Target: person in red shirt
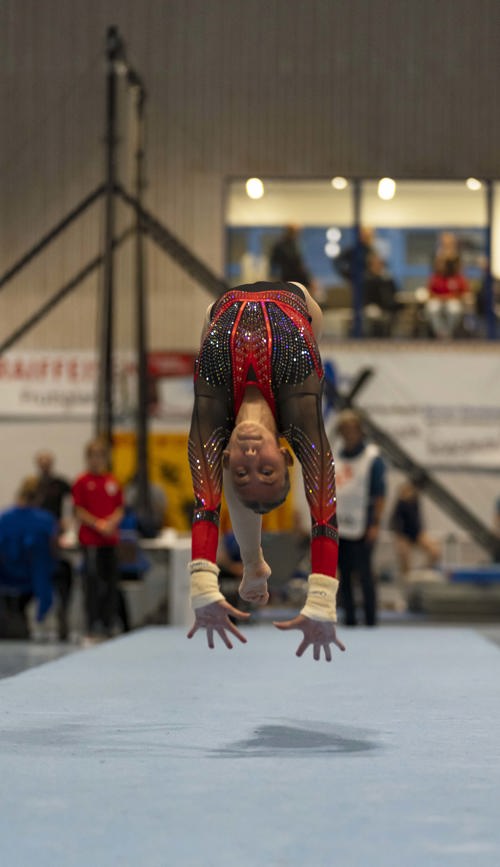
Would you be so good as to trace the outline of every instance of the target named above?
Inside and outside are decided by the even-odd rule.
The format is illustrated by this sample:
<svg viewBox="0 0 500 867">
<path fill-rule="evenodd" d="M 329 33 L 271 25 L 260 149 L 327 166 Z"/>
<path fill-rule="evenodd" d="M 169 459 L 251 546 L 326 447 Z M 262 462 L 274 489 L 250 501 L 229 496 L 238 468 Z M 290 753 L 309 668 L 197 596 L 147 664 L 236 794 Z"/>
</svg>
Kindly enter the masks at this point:
<svg viewBox="0 0 500 867">
<path fill-rule="evenodd" d="M 119 539 L 118 528 L 124 514 L 122 490 L 117 480 L 108 470 L 108 447 L 102 439 L 95 439 L 88 444 L 85 451 L 87 471 L 78 477 L 72 488 L 76 517 L 79 522 L 79 541 L 82 548 L 84 560 L 84 588 L 87 632 L 89 637 L 97 636 L 102 629 L 107 636 L 112 634 L 117 608 L 117 547 Z"/>
<path fill-rule="evenodd" d="M 460 261 L 458 256 L 448 257 L 444 254 L 439 254 L 436 258 L 436 268 L 428 283 L 429 298 L 427 305 L 427 313 L 431 329 L 437 338 L 449 338 L 454 336 L 463 318 L 464 312 L 464 301 L 469 291 L 468 283 L 460 271 Z"/>
</svg>

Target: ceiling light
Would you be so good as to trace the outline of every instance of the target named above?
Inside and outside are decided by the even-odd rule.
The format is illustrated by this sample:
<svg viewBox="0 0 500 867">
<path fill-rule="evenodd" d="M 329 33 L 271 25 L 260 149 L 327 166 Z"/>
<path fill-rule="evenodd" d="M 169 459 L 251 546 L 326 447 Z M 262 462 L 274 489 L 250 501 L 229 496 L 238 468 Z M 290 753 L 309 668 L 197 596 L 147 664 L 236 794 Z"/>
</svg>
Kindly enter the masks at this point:
<svg viewBox="0 0 500 867">
<path fill-rule="evenodd" d="M 264 194 L 264 186 L 262 181 L 258 178 L 254 177 L 247 180 L 246 183 L 246 192 L 250 199 L 260 199 Z"/>
<path fill-rule="evenodd" d="M 326 232 L 326 237 L 329 242 L 336 243 L 340 241 L 341 237 L 341 230 L 336 227 L 329 227 Z"/>
<path fill-rule="evenodd" d="M 340 254 L 340 248 L 339 244 L 332 242 L 327 242 L 324 247 L 324 251 L 327 257 L 334 258 Z"/>
<path fill-rule="evenodd" d="M 394 180 L 390 178 L 386 177 L 380 180 L 378 184 L 378 195 L 380 199 L 385 200 L 390 200 L 394 197 L 396 190 L 396 184 Z"/>
<path fill-rule="evenodd" d="M 336 176 L 331 180 L 331 184 L 334 189 L 339 190 L 343 190 L 347 188 L 348 184 L 347 179 L 341 176 Z"/>
<path fill-rule="evenodd" d="M 478 191 L 482 188 L 482 184 L 481 181 L 475 178 L 470 177 L 465 182 L 468 189 L 472 191 Z"/>
</svg>

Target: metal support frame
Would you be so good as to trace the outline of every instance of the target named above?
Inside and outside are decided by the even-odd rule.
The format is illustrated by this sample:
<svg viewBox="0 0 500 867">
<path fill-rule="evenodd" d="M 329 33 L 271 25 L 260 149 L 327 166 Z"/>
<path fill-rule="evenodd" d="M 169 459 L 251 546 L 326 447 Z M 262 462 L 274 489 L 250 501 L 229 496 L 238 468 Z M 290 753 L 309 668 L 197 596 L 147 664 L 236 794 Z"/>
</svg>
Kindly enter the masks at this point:
<svg viewBox="0 0 500 867">
<path fill-rule="evenodd" d="M 352 300 L 353 310 L 353 321 L 352 336 L 356 338 L 362 338 L 363 322 L 363 277 L 362 244 L 361 211 L 361 182 L 358 178 L 353 180 L 354 236 L 355 242 L 352 275 L 352 288 L 353 296 Z"/>
<path fill-rule="evenodd" d="M 135 295 L 136 329 L 137 381 L 137 407 L 136 432 L 137 466 L 136 470 L 137 486 L 137 509 L 143 528 L 152 527 L 152 506 L 149 481 L 149 450 L 148 446 L 149 420 L 147 337 L 147 305 L 145 272 L 146 264 L 144 250 L 144 235 L 140 210 L 135 213 Z M 135 196 L 138 203 L 142 206 L 142 196 L 145 185 L 144 169 L 145 153 L 145 111 L 146 91 L 139 78 L 130 70 L 128 76 L 129 83 L 133 89 L 135 108 Z"/>
<path fill-rule="evenodd" d="M 97 269 L 104 264 L 104 254 L 99 254 L 81 269 L 66 283 L 59 289 L 43 304 L 2 342 L 0 344 L 0 356 L 6 351 L 48 315 L 52 310 Z M 128 227 L 113 243 L 113 251 L 123 244 L 132 234 L 135 229 Z"/>
<path fill-rule="evenodd" d="M 113 333 L 114 303 L 114 243 L 116 215 L 115 210 L 115 191 L 117 170 L 116 159 L 117 140 L 116 123 L 117 101 L 117 72 L 116 65 L 122 51 L 122 44 L 116 27 L 110 27 L 107 32 L 106 43 L 107 68 L 106 79 L 106 132 L 105 143 L 106 147 L 105 214 L 105 228 L 103 274 L 103 284 L 101 306 L 100 362 L 96 420 L 96 434 L 103 436 L 111 445 L 113 430 Z"/>
<path fill-rule="evenodd" d="M 486 241 L 486 265 L 485 276 L 484 297 L 486 313 L 486 332 L 488 339 L 493 340 L 497 337 L 497 330 L 495 304 L 493 284 L 493 277 L 491 268 L 492 246 L 492 228 L 494 212 L 494 197 L 493 182 L 489 179 L 486 183 L 486 204 L 487 218 Z"/>
<path fill-rule="evenodd" d="M 104 185 L 100 185 L 86 197 L 61 220 L 53 227 L 34 245 L 0 276 L 0 289 L 3 289 L 7 284 L 12 279 L 81 215 L 104 194 Z"/>
</svg>

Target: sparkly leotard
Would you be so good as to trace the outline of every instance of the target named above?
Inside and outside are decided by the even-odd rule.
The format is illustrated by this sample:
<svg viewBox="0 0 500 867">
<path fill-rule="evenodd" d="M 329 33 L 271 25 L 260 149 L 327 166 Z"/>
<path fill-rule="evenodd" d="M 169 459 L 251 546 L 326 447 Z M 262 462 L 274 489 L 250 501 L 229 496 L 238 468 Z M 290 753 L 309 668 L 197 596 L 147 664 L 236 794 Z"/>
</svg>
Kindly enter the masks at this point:
<svg viewBox="0 0 500 867">
<path fill-rule="evenodd" d="M 195 368 L 195 399 L 189 441 L 189 456 L 195 499 L 192 553 L 193 559 L 203 558 L 215 563 L 222 484 L 222 453 L 228 441 L 247 386 L 253 385 L 259 388 L 271 408 L 279 431 L 288 441 L 301 464 L 306 495 L 312 519 L 311 563 L 313 572 L 335 576 L 338 556 L 334 462 L 324 429 L 321 405 L 323 370 L 302 290 L 292 284 L 258 283 L 231 289 L 222 295 L 212 308 L 211 321 L 204 336 Z"/>
</svg>

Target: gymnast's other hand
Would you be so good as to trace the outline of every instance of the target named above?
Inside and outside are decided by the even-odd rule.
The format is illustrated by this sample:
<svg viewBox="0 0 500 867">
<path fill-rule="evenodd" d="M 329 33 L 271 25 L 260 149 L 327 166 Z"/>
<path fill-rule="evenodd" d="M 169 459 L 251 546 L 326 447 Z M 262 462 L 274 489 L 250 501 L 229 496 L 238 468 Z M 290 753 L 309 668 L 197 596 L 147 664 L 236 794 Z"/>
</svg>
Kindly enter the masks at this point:
<svg viewBox="0 0 500 867">
<path fill-rule="evenodd" d="M 302 614 L 288 621 L 273 622 L 274 626 L 283 631 L 295 629 L 300 629 L 303 633 L 303 639 L 296 652 L 297 657 L 301 657 L 310 644 L 313 646 L 313 657 L 316 661 L 320 660 L 321 650 L 323 647 L 326 661 L 331 662 L 332 656 L 330 644 L 336 645 L 341 651 L 345 651 L 345 645 L 337 638 L 336 634 L 335 623 L 331 621 L 324 621 L 314 620 Z"/>
<path fill-rule="evenodd" d="M 187 635 L 188 638 L 192 638 L 199 629 L 206 629 L 208 646 L 210 649 L 214 649 L 214 631 L 218 634 L 228 649 L 232 649 L 233 645 L 225 632 L 229 632 L 237 638 L 241 643 L 246 643 L 247 639 L 232 622 L 229 618 L 230 615 L 239 619 L 246 620 L 250 617 L 249 613 L 240 611 L 223 599 L 195 609 L 195 621 L 191 629 Z"/>
</svg>

